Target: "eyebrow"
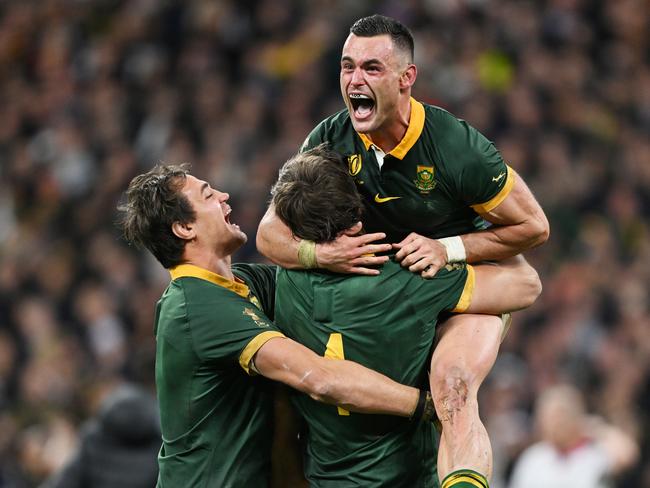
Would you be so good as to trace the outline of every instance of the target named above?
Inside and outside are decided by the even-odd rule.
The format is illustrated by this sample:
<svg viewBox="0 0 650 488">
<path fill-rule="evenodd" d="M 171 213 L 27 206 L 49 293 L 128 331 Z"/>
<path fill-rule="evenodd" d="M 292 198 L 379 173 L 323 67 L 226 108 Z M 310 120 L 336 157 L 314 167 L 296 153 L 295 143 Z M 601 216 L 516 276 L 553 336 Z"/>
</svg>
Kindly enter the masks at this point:
<svg viewBox="0 0 650 488">
<path fill-rule="evenodd" d="M 365 60 L 360 63 L 362 67 L 363 66 L 371 64 L 384 64 L 380 59 L 374 58 L 370 58 L 372 59 Z M 350 61 L 354 63 L 354 60 L 349 56 L 344 56 L 341 58 L 341 62 L 348 61 Z"/>
<path fill-rule="evenodd" d="M 209 186 L 210 185 L 206 182 L 205 182 L 201 185 L 200 192 L 202 195 Z"/>
</svg>

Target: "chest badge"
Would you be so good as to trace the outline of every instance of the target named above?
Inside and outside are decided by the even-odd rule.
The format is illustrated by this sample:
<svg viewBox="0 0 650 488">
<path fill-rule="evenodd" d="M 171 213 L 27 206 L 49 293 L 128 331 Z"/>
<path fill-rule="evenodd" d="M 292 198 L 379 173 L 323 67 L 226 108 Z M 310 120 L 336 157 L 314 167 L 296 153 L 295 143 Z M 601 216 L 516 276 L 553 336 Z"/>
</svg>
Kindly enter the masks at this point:
<svg viewBox="0 0 650 488">
<path fill-rule="evenodd" d="M 417 171 L 415 180 L 413 180 L 417 189 L 421 191 L 429 191 L 435 188 L 436 182 L 434 179 L 434 167 L 432 166 L 417 165 Z"/>
<path fill-rule="evenodd" d="M 355 176 L 361 171 L 362 165 L 362 159 L 361 154 L 354 154 L 347 157 L 349 172 L 350 176 Z"/>
<path fill-rule="evenodd" d="M 248 307 L 244 307 L 243 315 L 247 316 L 252 319 L 255 324 L 259 327 L 269 327 L 269 325 L 258 316 L 256 312 L 252 309 Z"/>
</svg>

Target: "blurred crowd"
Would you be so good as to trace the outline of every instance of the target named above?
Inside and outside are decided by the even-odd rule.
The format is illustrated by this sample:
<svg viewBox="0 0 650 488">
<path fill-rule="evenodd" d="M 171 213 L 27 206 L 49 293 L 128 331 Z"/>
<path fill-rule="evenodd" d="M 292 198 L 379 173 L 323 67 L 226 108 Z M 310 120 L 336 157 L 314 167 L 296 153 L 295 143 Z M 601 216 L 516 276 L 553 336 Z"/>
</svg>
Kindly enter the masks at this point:
<svg viewBox="0 0 650 488">
<path fill-rule="evenodd" d="M 95 414 L 106 394 L 127 380 L 153 390 L 153 308 L 170 277 L 153 258 L 126 245 L 117 228 L 117 205 L 130 179 L 158 162 L 190 162 L 193 173 L 231 194 L 232 217 L 250 237 L 237 260 L 261 261 L 253 239 L 279 166 L 298 149 L 310 129 L 327 115 L 343 108 L 338 86 L 339 53 L 352 21 L 375 12 L 395 17 L 411 28 L 416 40 L 416 99 L 444 107 L 475 126 L 496 143 L 506 160 L 526 179 L 551 221 L 551 241 L 527 256 L 543 278 L 544 292 L 533 308 L 517 314 L 494 370 L 482 391 L 481 410 L 495 447 L 495 488 L 505 487 L 515 459 L 536 437 L 532 412 L 535 397 L 556 382 L 571 382 L 584 393 L 588 409 L 632 435 L 642 448 L 640 460 L 611 486 L 650 486 L 650 4 L 643 0 L 354 0 L 11 0 L 0 3 L 0 434 L 0 488 L 35 487 L 64 464 L 78 446 L 81 423 Z"/>
</svg>

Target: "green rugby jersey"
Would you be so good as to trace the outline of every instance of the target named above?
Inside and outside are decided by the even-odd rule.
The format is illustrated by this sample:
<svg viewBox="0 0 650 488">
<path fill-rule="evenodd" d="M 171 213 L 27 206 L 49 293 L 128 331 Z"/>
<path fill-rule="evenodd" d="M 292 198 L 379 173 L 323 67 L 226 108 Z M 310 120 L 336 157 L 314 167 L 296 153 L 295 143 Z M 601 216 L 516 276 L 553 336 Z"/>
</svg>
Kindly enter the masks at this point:
<svg viewBox="0 0 650 488">
<path fill-rule="evenodd" d="M 171 270 L 172 280 L 157 305 L 155 329 L 156 343 L 156 386 L 160 409 L 163 443 L 159 455 L 159 473 L 158 488 L 268 486 L 270 471 L 270 450 L 273 410 L 271 382 L 261 377 L 250 378 L 249 364 L 256 351 L 269 339 L 283 335 L 266 316 L 265 311 L 272 317 L 275 286 L 275 268 L 271 266 L 241 264 L 232 266 L 238 281 L 232 281 L 210 271 L 191 265 L 181 265 Z"/>
<path fill-rule="evenodd" d="M 276 324 L 285 334 L 325 357 L 350 359 L 386 375 L 403 384 L 421 387 L 428 385 L 427 369 L 433 344 L 437 317 L 441 311 L 463 311 L 469 304 L 474 285 L 474 272 L 471 266 L 457 264 L 443 269 L 429 281 L 404 269 L 396 262 L 388 261 L 379 276 L 340 275 L 323 271 L 278 270 L 276 294 Z M 419 424 L 399 417 L 350 413 L 340 408 L 316 402 L 306 395 L 294 393 L 294 403 L 308 427 L 305 473 L 312 487 L 345 488 L 351 486 L 405 488 L 437 486 L 436 459 L 437 436 L 432 424 Z"/>
<path fill-rule="evenodd" d="M 354 131 L 347 109 L 337 113 L 321 122 L 311 133 L 302 146 L 301 151 L 312 148 L 323 142 L 328 142 L 333 148 L 347 157 L 349 172 L 353 177 L 364 200 L 365 210 L 363 221 L 366 232 L 386 232 L 388 242 L 399 242 L 412 231 L 430 237 L 441 237 L 466 233 L 486 227 L 486 222 L 476 213 L 490 211 L 503 201 L 511 190 L 514 183 L 514 171 L 506 165 L 494 145 L 470 125 L 438 107 L 422 104 L 411 98 L 411 112 L 409 126 L 401 142 L 383 158 L 381 169 L 371 139 Z"/>
</svg>

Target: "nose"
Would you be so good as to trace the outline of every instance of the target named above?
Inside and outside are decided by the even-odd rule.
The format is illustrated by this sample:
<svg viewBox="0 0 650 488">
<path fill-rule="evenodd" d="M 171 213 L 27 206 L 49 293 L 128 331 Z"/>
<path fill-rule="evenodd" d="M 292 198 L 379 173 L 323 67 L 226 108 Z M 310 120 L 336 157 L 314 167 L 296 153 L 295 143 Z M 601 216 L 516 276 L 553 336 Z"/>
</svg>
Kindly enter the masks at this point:
<svg viewBox="0 0 650 488">
<path fill-rule="evenodd" d="M 361 69 L 358 67 L 353 70 L 351 77 L 351 84 L 355 85 L 359 85 L 364 83 L 363 73 Z"/>
<path fill-rule="evenodd" d="M 218 196 L 220 202 L 226 202 L 229 198 L 229 194 L 225 192 L 218 192 L 219 196 L 219 198 Z"/>
</svg>

